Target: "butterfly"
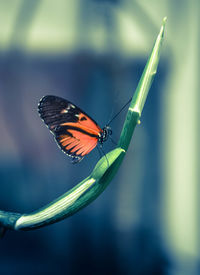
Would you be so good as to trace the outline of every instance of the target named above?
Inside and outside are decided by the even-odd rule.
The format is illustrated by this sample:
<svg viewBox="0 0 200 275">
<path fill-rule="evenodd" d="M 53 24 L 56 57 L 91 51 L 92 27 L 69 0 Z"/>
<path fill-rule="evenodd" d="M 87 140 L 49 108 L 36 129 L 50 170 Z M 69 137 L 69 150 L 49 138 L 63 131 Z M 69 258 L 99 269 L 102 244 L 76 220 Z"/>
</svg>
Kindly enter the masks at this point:
<svg viewBox="0 0 200 275">
<path fill-rule="evenodd" d="M 105 142 L 112 133 L 110 126 L 106 125 L 102 130 L 100 127 L 91 117 L 84 112 L 78 107 L 69 101 L 60 97 L 55 96 L 51 95 L 46 96 L 42 97 L 38 105 L 38 111 L 41 118 L 54 136 L 55 140 L 62 151 L 72 158 L 72 162 L 75 163 L 79 162 L 96 147 L 98 143 L 101 145 Z"/>
</svg>

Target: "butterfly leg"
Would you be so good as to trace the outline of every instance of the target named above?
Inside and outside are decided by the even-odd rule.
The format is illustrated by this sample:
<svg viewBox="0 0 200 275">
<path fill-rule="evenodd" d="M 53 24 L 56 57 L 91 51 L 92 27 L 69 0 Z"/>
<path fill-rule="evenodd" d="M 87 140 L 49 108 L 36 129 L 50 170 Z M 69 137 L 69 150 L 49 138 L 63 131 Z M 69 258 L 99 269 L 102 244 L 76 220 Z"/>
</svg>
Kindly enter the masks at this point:
<svg viewBox="0 0 200 275">
<path fill-rule="evenodd" d="M 100 158 L 103 156 L 102 153 L 100 149 L 101 148 L 102 148 L 101 144 L 99 149 L 98 144 L 96 148 L 98 149 L 98 151 Z"/>
<path fill-rule="evenodd" d="M 114 141 L 113 138 L 112 139 L 110 135 L 109 137 L 110 139 L 113 144 L 117 145 L 117 142 Z"/>
<path fill-rule="evenodd" d="M 108 166 L 109 168 L 109 162 L 107 157 L 103 149 L 102 143 L 100 146 L 101 151 L 102 151 L 104 156 L 105 156 Z"/>
</svg>

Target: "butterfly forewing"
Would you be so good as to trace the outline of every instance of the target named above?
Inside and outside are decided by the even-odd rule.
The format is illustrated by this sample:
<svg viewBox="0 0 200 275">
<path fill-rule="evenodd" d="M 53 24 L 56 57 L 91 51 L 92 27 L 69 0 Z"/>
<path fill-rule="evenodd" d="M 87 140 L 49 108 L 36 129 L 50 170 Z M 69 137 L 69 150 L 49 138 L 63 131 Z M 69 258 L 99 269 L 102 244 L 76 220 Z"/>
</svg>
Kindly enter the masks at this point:
<svg viewBox="0 0 200 275">
<path fill-rule="evenodd" d="M 74 158 L 75 161 L 79 161 L 93 149 L 95 148 L 98 142 L 102 130 L 95 121 L 91 118 L 79 108 L 70 102 L 66 100 L 59 97 L 53 96 L 44 96 L 40 101 L 38 107 L 38 111 L 42 119 L 47 126 L 54 135 L 57 142 L 61 149 L 68 155 Z"/>
</svg>

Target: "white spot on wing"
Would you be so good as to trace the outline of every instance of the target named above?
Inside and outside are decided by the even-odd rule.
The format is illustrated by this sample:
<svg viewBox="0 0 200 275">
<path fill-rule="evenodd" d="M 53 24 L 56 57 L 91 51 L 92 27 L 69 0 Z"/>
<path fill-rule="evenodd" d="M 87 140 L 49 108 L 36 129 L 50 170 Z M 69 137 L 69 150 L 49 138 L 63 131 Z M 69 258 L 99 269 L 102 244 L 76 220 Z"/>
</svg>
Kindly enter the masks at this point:
<svg viewBox="0 0 200 275">
<path fill-rule="evenodd" d="M 74 108 L 76 107 L 72 104 L 69 104 L 66 109 L 69 110 L 71 108 L 75 109 Z"/>
</svg>

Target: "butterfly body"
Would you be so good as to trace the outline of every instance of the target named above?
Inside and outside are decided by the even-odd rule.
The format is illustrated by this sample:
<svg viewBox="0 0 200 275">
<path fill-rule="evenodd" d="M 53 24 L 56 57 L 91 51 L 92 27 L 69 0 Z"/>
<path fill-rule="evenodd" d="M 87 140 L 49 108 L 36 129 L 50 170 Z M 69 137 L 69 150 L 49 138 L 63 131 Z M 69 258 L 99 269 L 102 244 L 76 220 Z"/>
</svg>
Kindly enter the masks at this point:
<svg viewBox="0 0 200 275">
<path fill-rule="evenodd" d="M 102 130 L 101 134 L 100 132 L 99 140 L 98 140 L 100 144 L 102 144 L 107 140 L 110 135 L 112 135 L 112 131 L 110 126 L 106 125 Z"/>
<path fill-rule="evenodd" d="M 105 126 L 102 130 L 100 127 L 95 121 L 78 107 L 67 100 L 56 96 L 49 96 L 42 97 L 38 105 L 38 111 L 41 118 L 47 126 L 54 136 L 56 141 L 59 146 L 68 156 L 72 157 L 73 162 L 78 162 L 82 160 L 84 156 L 88 154 L 91 151 L 97 146 L 98 142 L 102 145 L 108 138 L 112 133 L 110 126 Z"/>
</svg>

